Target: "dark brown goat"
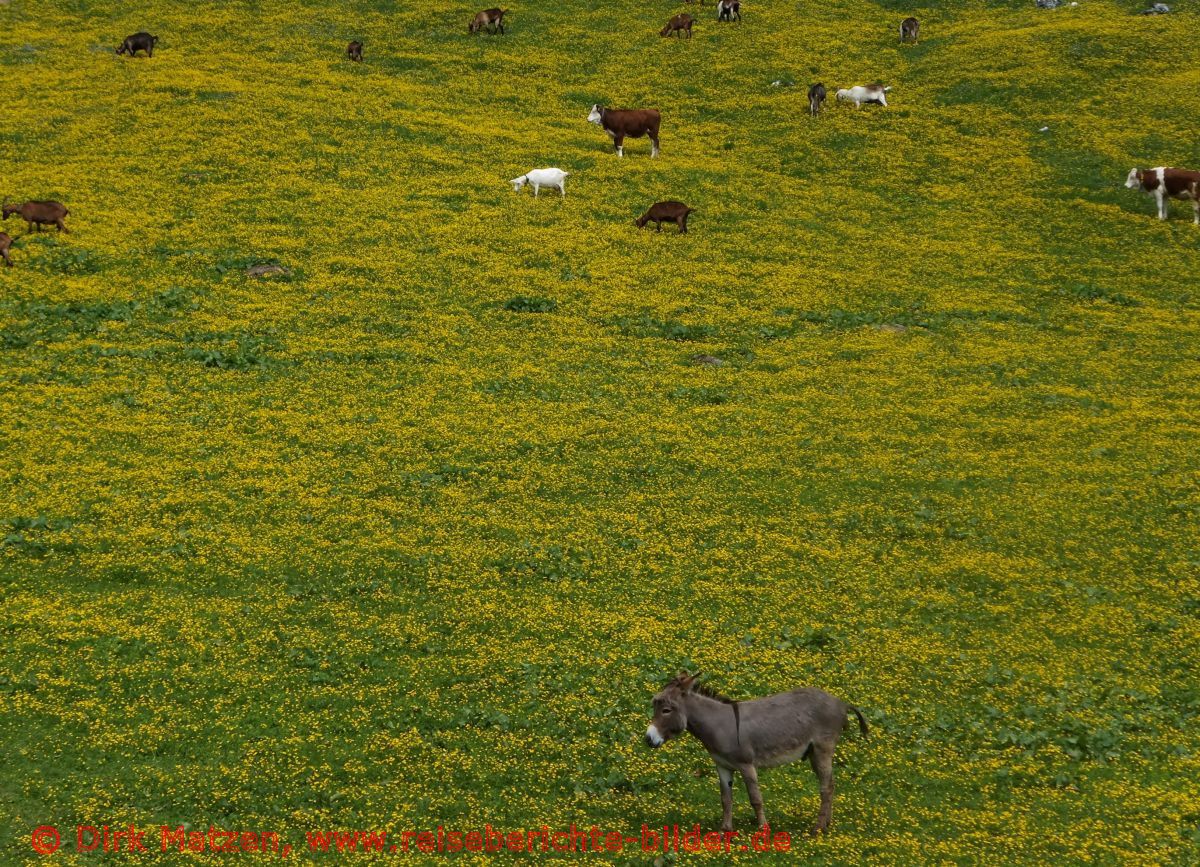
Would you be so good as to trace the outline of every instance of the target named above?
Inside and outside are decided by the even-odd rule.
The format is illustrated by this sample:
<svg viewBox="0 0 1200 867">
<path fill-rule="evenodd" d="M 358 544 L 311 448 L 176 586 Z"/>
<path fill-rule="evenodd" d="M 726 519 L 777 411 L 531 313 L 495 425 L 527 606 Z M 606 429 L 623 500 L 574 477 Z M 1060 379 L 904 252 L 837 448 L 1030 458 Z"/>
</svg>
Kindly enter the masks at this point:
<svg viewBox="0 0 1200 867">
<path fill-rule="evenodd" d="M 2 209 L 4 221 L 14 214 L 19 216 L 27 222 L 27 231 L 32 231 L 34 226 L 40 231 L 42 225 L 56 225 L 60 231 L 70 232 L 65 226 L 63 220 L 69 213 L 68 209 L 61 203 L 56 201 L 28 201 L 20 205 L 14 204 L 5 204 Z"/>
<path fill-rule="evenodd" d="M 363 58 L 363 42 L 355 40 L 350 42 L 347 48 L 347 56 L 351 61 L 362 62 Z"/>
<path fill-rule="evenodd" d="M 816 116 L 819 112 L 823 103 L 826 99 L 827 95 L 826 89 L 822 83 L 818 82 L 810 86 L 808 93 L 810 112 L 811 116 Z"/>
<path fill-rule="evenodd" d="M 7 267 L 12 267 L 12 262 L 9 256 L 9 251 L 11 247 L 13 240 L 6 232 L 0 232 L 0 254 L 3 258 Z"/>
<path fill-rule="evenodd" d="M 648 222 L 656 222 L 656 231 L 660 232 L 663 222 L 673 222 L 678 225 L 680 234 L 687 233 L 687 218 L 695 210 L 678 201 L 665 201 L 656 203 L 650 207 L 648 211 L 636 220 L 635 224 L 640 228 L 644 227 Z"/>
<path fill-rule="evenodd" d="M 692 37 L 692 28 L 694 23 L 694 19 L 689 13 L 680 13 L 670 19 L 660 32 L 660 36 L 665 37 L 669 36 L 673 33 L 682 38 L 682 33 L 686 31 L 688 39 Z"/>
<path fill-rule="evenodd" d="M 497 8 L 491 8 L 477 13 L 469 26 L 469 32 L 474 34 L 486 29 L 493 34 L 497 32 L 505 34 L 503 19 L 508 10 Z"/>
<path fill-rule="evenodd" d="M 148 57 L 152 57 L 154 47 L 160 38 L 143 31 L 126 37 L 116 52 L 119 55 L 128 54 L 131 58 L 140 50 L 145 51 Z"/>
</svg>

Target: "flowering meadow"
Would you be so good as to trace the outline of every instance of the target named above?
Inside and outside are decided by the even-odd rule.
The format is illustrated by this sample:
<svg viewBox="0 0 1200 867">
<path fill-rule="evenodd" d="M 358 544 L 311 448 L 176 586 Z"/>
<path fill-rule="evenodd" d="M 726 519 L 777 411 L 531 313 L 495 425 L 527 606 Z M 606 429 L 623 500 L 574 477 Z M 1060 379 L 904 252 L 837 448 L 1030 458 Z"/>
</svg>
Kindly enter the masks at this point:
<svg viewBox="0 0 1200 867">
<path fill-rule="evenodd" d="M 9 201 L 61 199 L 69 235 L 1 224 L 16 239 L 0 292 L 0 864 L 192 863 L 177 852 L 129 858 L 76 852 L 76 825 L 278 831 L 306 862 L 305 831 L 600 827 L 637 835 L 643 825 L 717 828 L 721 801 L 711 760 L 691 737 L 652 752 L 642 743 L 654 691 L 683 667 L 735 699 L 815 684 L 863 708 L 872 735 L 848 731 L 838 749 L 832 833 L 810 840 L 818 787 L 806 761 L 760 776 L 771 827 L 795 835 L 791 854 L 667 855 L 658 861 L 843 864 L 1200 864 L 1200 233 L 1185 202 L 1159 223 L 1152 199 L 1122 186 L 1131 167 L 1199 166 L 1197 3 L 1145 18 L 1134 0 L 1041 10 L 1031 0 L 907 6 L 893 0 L 745 1 L 742 24 L 718 24 L 711 8 L 660 0 L 513 4 L 502 37 L 466 33 L 475 7 L 451 1 L 0 0 L 0 193 Z M 630 138 L 622 160 L 587 114 L 592 104 L 662 110 L 662 156 Z M 635 228 L 633 219 L 663 198 L 693 206 L 688 235 Z M 514 193 L 506 181 L 543 165 L 568 170 L 567 195 Z M 836 105 L 836 87 L 890 84 L 889 107 Z M 120 40 L 141 29 L 160 36 L 153 58 L 115 56 Z M 659 38 L 657 30 L 680 10 L 697 16 L 693 40 Z M 64 831 L 57 854 L 36 855 L 30 833 L 48 824 Z M 407 854 L 409 862 L 492 863 L 497 856 Z M 805 90 L 818 79 L 830 90 L 825 112 L 809 118 Z M 912 13 L 923 25 L 919 45 L 899 45 L 898 22 Z M 739 782 L 734 823 L 748 837 L 754 818 Z M 649 864 L 654 856 L 630 852 L 569 858 Z M 237 864 L 279 860 L 277 853 L 210 857 Z M 398 863 L 386 854 L 345 856 L 346 863 Z M 345 59 L 350 39 L 364 41 L 364 63 Z"/>
</svg>

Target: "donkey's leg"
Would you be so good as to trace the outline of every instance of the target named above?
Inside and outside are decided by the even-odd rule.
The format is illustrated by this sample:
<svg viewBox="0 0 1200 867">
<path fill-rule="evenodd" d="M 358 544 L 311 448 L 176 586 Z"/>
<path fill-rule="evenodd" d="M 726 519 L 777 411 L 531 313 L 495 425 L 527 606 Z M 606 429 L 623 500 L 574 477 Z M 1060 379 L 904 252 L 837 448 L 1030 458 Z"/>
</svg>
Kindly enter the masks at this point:
<svg viewBox="0 0 1200 867">
<path fill-rule="evenodd" d="M 733 771 L 718 765 L 717 770 L 720 782 L 723 815 L 720 829 L 725 832 L 733 831 L 732 812 L 732 785 Z"/>
<path fill-rule="evenodd" d="M 748 796 L 755 813 L 758 827 L 764 827 L 767 823 L 761 794 L 759 789 L 756 769 L 753 764 L 745 764 L 738 769 L 743 776 Z"/>
<path fill-rule="evenodd" d="M 813 835 L 826 831 L 831 820 L 833 794 L 834 794 L 833 766 L 834 744 L 814 740 L 811 747 L 810 756 L 810 762 L 814 772 L 818 778 L 820 786 L 821 805 L 817 821 L 812 830 Z"/>
</svg>

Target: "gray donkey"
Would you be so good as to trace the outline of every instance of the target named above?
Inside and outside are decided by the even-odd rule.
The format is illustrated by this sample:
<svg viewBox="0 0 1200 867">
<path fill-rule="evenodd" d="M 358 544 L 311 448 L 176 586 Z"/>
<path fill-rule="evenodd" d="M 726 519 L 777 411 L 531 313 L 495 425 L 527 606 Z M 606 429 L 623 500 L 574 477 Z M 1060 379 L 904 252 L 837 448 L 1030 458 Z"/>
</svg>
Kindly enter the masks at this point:
<svg viewBox="0 0 1200 867">
<path fill-rule="evenodd" d="M 756 769 L 778 766 L 807 757 L 820 782 L 821 808 L 812 834 L 823 833 L 831 822 L 833 791 L 833 755 L 842 732 L 849 724 L 849 712 L 856 714 L 863 737 L 869 732 L 861 710 L 817 688 L 802 688 L 747 702 L 735 702 L 696 684 L 696 676 L 681 672 L 653 698 L 654 718 L 644 737 L 650 747 L 657 747 L 686 730 L 699 739 L 715 763 L 720 780 L 723 814 L 721 831 L 732 832 L 732 773 L 741 772 L 759 827 L 767 825 Z"/>
</svg>

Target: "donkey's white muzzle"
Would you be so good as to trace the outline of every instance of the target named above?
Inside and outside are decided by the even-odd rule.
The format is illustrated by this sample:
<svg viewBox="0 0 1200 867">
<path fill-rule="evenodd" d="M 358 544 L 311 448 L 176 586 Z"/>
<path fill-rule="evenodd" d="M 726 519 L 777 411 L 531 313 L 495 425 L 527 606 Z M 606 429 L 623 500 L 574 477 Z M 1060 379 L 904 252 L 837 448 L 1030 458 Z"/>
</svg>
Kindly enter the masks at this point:
<svg viewBox="0 0 1200 867">
<path fill-rule="evenodd" d="M 646 743 L 652 747 L 657 747 L 662 745 L 665 741 L 665 740 L 652 723 L 647 730 L 645 736 Z"/>
</svg>

